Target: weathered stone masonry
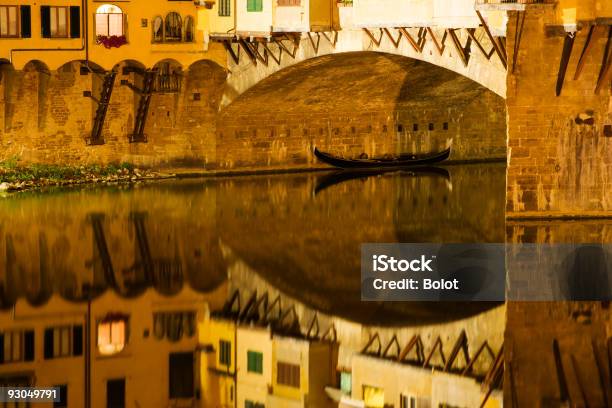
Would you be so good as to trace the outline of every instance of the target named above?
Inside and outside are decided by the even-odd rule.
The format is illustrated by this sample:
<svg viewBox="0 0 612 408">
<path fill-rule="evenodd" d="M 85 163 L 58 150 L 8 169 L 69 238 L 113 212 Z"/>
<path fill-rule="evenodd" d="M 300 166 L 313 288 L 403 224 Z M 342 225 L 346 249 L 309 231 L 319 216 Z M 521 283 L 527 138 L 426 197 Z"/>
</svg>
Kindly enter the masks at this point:
<svg viewBox="0 0 612 408">
<path fill-rule="evenodd" d="M 124 67 L 134 63 L 123 63 L 116 67 L 118 73 L 110 101 L 102 135 L 105 144 L 93 146 L 86 145 L 91 132 L 96 105 L 92 100 L 83 96 L 83 91 L 91 91 L 94 96 L 98 94 L 101 83 L 100 74 L 81 71 L 79 62 L 68 63 L 56 71 L 49 71 L 41 64 L 30 63 L 21 71 L 13 71 L 4 65 L 0 83 L 3 107 L 0 111 L 3 134 L 0 140 L 0 160 L 19 159 L 23 163 L 82 164 L 121 162 L 131 162 L 138 165 L 155 167 L 193 165 L 204 167 L 215 160 L 215 146 L 214 123 L 225 78 L 225 70 L 212 62 L 202 61 L 194 64 L 184 71 L 182 77 L 183 85 L 179 93 L 153 94 L 146 124 L 147 143 L 129 143 L 129 136 L 133 131 L 138 95 L 126 86 L 121 86 L 121 79 L 138 84 L 138 73 L 123 71 Z"/>
<path fill-rule="evenodd" d="M 612 208 L 612 138 L 605 136 L 604 125 L 610 123 L 609 105 L 611 100 L 609 82 L 601 91 L 599 95 L 594 92 L 602 63 L 607 36 L 603 35 L 594 43 L 579 80 L 572 79 L 589 29 L 578 32 L 561 95 L 555 96 L 556 84 L 564 42 L 564 36 L 547 34 L 546 25 L 553 21 L 552 8 L 531 8 L 526 12 L 524 28 L 514 71 L 509 67 L 507 94 L 509 163 L 507 181 L 507 213 L 511 216 L 549 215 L 553 216 L 592 215 L 609 215 Z M 511 11 L 509 19 L 507 48 L 509 64 L 514 59 L 516 15 Z M 580 115 L 594 118 L 593 124 L 577 123 Z"/>
</svg>

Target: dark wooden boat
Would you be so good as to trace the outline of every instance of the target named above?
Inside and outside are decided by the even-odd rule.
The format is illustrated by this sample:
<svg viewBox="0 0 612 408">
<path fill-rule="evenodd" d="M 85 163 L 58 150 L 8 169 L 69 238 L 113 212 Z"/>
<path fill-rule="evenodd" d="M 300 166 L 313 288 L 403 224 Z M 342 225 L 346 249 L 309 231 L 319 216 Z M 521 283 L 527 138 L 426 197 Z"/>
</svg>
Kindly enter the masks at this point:
<svg viewBox="0 0 612 408">
<path fill-rule="evenodd" d="M 431 164 L 440 162 L 446 160 L 450 155 L 451 151 L 450 147 L 443 151 L 438 153 L 421 155 L 403 154 L 398 156 L 366 159 L 346 159 L 334 156 L 328 153 L 320 151 L 315 147 L 314 152 L 315 156 L 320 160 L 335 167 L 344 168 L 398 168 Z"/>
</svg>

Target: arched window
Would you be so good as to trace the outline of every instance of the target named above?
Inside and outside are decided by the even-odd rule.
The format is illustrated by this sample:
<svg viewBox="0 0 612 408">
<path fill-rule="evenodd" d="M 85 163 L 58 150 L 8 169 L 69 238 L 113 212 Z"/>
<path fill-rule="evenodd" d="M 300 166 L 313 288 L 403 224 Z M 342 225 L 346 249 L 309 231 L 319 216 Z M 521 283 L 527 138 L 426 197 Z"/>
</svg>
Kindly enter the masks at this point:
<svg viewBox="0 0 612 408">
<path fill-rule="evenodd" d="M 96 36 L 102 36 L 106 37 L 117 36 L 124 36 L 124 16 L 122 11 L 118 6 L 107 4 L 97 7 L 95 18 L 96 28 Z"/>
<path fill-rule="evenodd" d="M 194 40 L 194 20 L 191 16 L 187 16 L 185 20 L 184 26 L 185 36 L 184 41 L 187 42 L 193 42 Z"/>
<path fill-rule="evenodd" d="M 162 17 L 158 16 L 153 20 L 153 42 L 163 42 L 163 21 Z"/>
<path fill-rule="evenodd" d="M 179 14 L 175 12 L 171 12 L 166 16 L 165 25 L 165 41 L 182 41 L 182 25 L 181 18 Z"/>
</svg>

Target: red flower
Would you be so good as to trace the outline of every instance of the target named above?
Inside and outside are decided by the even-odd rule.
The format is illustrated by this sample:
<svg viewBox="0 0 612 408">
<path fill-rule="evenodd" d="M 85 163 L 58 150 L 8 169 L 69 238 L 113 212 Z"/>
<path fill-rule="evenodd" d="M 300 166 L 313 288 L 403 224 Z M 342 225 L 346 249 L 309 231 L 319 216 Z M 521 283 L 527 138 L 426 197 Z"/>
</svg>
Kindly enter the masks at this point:
<svg viewBox="0 0 612 408">
<path fill-rule="evenodd" d="M 96 39 L 96 44 L 100 44 L 104 45 L 104 47 L 108 49 L 113 48 L 118 48 L 128 43 L 125 35 L 118 36 L 114 35 L 110 36 L 98 35 Z"/>
</svg>

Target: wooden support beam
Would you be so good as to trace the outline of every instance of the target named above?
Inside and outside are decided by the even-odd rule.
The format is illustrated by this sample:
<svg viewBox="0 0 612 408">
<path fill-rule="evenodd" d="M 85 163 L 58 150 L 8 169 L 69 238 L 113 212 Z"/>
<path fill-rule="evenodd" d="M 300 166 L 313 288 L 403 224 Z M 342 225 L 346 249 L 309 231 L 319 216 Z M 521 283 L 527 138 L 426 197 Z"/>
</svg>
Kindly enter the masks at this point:
<svg viewBox="0 0 612 408">
<path fill-rule="evenodd" d="M 378 348 L 375 354 L 375 355 L 380 356 L 381 352 L 382 346 L 378 332 L 377 332 L 372 336 L 371 336 L 368 342 L 361 351 L 362 354 L 368 354 L 368 350 L 376 340 L 378 344 Z"/>
<path fill-rule="evenodd" d="M 283 42 L 283 40 L 275 40 L 276 43 L 282 51 L 283 51 L 294 59 L 296 55 L 299 48 L 300 43 L 290 39 L 287 40 L 290 40 L 293 44 L 293 49 L 291 52 Z"/>
<path fill-rule="evenodd" d="M 518 58 L 524 25 L 525 18 L 526 14 L 526 11 L 517 11 L 516 20 L 514 42 L 513 60 L 512 67 L 512 73 L 514 73 L 517 65 Z"/>
<path fill-rule="evenodd" d="M 321 336 L 321 340 L 328 340 L 333 343 L 336 343 L 337 339 L 337 331 L 334 324 L 332 324 L 325 333 Z"/>
<path fill-rule="evenodd" d="M 477 46 L 479 50 L 480 50 L 487 60 L 490 60 L 491 56 L 495 53 L 495 50 L 493 46 L 489 52 L 488 52 L 484 49 L 483 45 L 480 42 L 476 37 L 475 33 L 476 29 L 474 28 L 467 28 L 466 30 L 469 36 L 472 40 Z"/>
<path fill-rule="evenodd" d="M 230 41 L 226 40 L 222 42 L 225 48 L 232 58 L 236 65 L 239 65 L 239 54 L 236 53 L 233 48 Z"/>
<path fill-rule="evenodd" d="M 560 96 L 562 91 L 563 86 L 567 69 L 575 40 L 575 33 L 567 33 L 567 34 L 564 40 L 564 44 L 561 58 L 557 81 L 556 88 L 556 96 Z"/>
<path fill-rule="evenodd" d="M 257 65 L 257 59 L 255 55 L 252 51 L 249 46 L 245 40 L 241 38 L 238 41 L 240 45 L 254 65 Z"/>
<path fill-rule="evenodd" d="M 442 38 L 439 42 L 433 31 L 430 27 L 426 28 L 428 34 L 429 34 L 432 39 L 433 42 L 440 55 L 443 55 L 443 53 L 445 49 L 445 43 L 447 36 L 447 31 L 445 30 Z"/>
<path fill-rule="evenodd" d="M 572 366 L 575 376 L 577 383 L 583 402 L 580 406 L 587 408 L 589 408 L 589 403 L 583 378 L 580 373 L 579 368 L 575 357 L 572 353 L 570 356 Z"/>
<path fill-rule="evenodd" d="M 487 24 L 480 11 L 476 10 L 477 17 L 478 16 L 482 26 L 484 28 L 485 32 L 493 46 L 504 68 L 507 69 L 507 57 L 504 49 L 503 52 L 500 44 L 493 36 Z"/>
<path fill-rule="evenodd" d="M 439 353 L 441 357 L 443 365 L 444 367 L 446 364 L 446 359 L 444 355 L 443 349 L 443 345 L 440 336 L 438 336 L 435 341 L 433 346 L 430 352 L 427 356 L 423 364 L 424 369 L 425 368 L 429 367 L 431 359 L 432 359 L 433 355 L 438 348 L 439 352 Z"/>
<path fill-rule="evenodd" d="M 376 38 L 371 31 L 367 28 L 363 28 L 363 30 L 368 36 L 374 44 L 378 47 L 379 47 L 382 41 L 383 35 L 383 31 L 381 28 L 379 37 L 377 40 Z"/>
<path fill-rule="evenodd" d="M 272 319 L 277 321 L 280 320 L 282 313 L 282 305 L 280 295 L 277 295 L 276 297 L 268 307 L 264 315 L 263 320 L 263 321 L 267 323 L 273 320 L 269 318 L 271 311 L 275 308 L 273 307 L 277 306 L 278 313 L 275 319 Z"/>
<path fill-rule="evenodd" d="M 594 25 L 589 28 L 589 30 L 579 61 L 577 65 L 576 71 L 573 79 L 575 80 L 579 79 L 581 73 L 584 67 L 586 60 L 592 49 L 593 45 L 596 41 L 603 31 L 598 26 Z"/>
<path fill-rule="evenodd" d="M 461 45 L 460 41 L 455 32 L 455 29 L 450 29 L 450 27 L 447 31 L 464 65 L 467 67 L 469 63 L 469 42 L 465 48 Z"/>
<path fill-rule="evenodd" d="M 278 65 L 280 65 L 282 60 L 283 48 L 282 49 L 277 41 L 276 43 L 279 48 L 278 55 L 278 58 L 275 54 L 269 47 L 268 43 L 262 41 L 262 45 L 265 50 L 265 51 L 269 57 L 273 59 L 277 64 Z"/>
<path fill-rule="evenodd" d="M 260 42 L 257 41 L 253 42 L 246 42 L 246 43 L 249 47 L 256 58 L 266 66 L 268 66 L 268 63 L 269 59 L 267 51 L 265 47 L 263 47 L 264 49 L 263 56 L 259 51 L 259 43 Z"/>
<path fill-rule="evenodd" d="M 399 357 L 400 353 L 400 346 L 396 335 L 394 335 L 385 348 L 382 354 L 382 358 L 387 358 L 387 356 L 392 346 L 395 345 L 396 351 L 396 358 Z"/>
<path fill-rule="evenodd" d="M 600 72 L 595 90 L 595 94 L 599 94 L 601 90 L 605 87 L 609 87 L 610 75 L 612 72 L 612 24 L 608 31 L 608 37 L 605 49 L 604 54 L 602 65 Z"/>
<path fill-rule="evenodd" d="M 470 365 L 470 358 L 468 348 L 467 335 L 464 329 L 457 339 L 446 363 L 444 369 L 447 373 L 451 369 L 453 364 L 458 356 L 460 351 L 463 351 L 464 358 L 466 365 L 466 367 Z"/>
<path fill-rule="evenodd" d="M 318 315 L 316 312 L 309 326 L 306 336 L 309 339 L 314 339 L 318 338 L 319 332 L 319 326 Z"/>
<path fill-rule="evenodd" d="M 597 369 L 599 383 L 602 394 L 603 399 L 603 403 L 602 407 L 606 408 L 610 408 L 609 400 L 610 402 L 610 392 L 606 383 L 606 372 L 604 364 L 601 361 L 599 357 L 598 348 L 595 339 L 592 339 L 591 345 L 593 357 L 595 361 Z M 612 376 L 612 371 L 609 375 Z"/>
<path fill-rule="evenodd" d="M 560 396 L 560 400 L 563 402 L 570 402 L 570 406 L 573 406 L 570 399 L 569 389 L 567 383 L 567 379 L 566 377 L 561 354 L 557 338 L 555 339 L 553 341 L 553 352 L 556 370 L 557 379 L 559 388 Z"/>
<path fill-rule="evenodd" d="M 414 348 L 416 352 L 417 358 L 417 363 L 423 364 L 424 360 L 425 360 L 423 344 L 420 335 L 414 335 L 402 351 L 398 357 L 398 362 L 403 362 L 407 357 L 411 350 Z"/>
<path fill-rule="evenodd" d="M 384 28 L 384 31 L 396 49 L 397 49 L 401 41 L 402 36 L 402 32 L 400 29 L 399 34 L 397 40 L 393 37 L 389 30 L 390 29 Z"/>
<path fill-rule="evenodd" d="M 411 46 L 413 47 L 416 52 L 421 53 L 423 50 L 423 46 L 421 46 L 421 41 L 416 41 L 408 31 L 406 27 L 402 27 L 401 26 L 400 31 L 408 41 Z"/>
<path fill-rule="evenodd" d="M 332 31 L 333 35 L 333 39 L 329 37 L 327 33 L 325 32 L 321 32 L 321 34 L 330 44 L 333 48 L 335 48 L 337 43 L 338 37 L 338 32 L 336 31 Z"/>
<path fill-rule="evenodd" d="M 318 54 L 318 52 L 320 44 L 320 37 L 319 33 L 316 33 L 317 37 L 317 41 L 315 45 L 315 43 L 310 32 L 308 32 L 307 35 L 315 52 L 315 54 Z"/>
<path fill-rule="evenodd" d="M 493 361 L 495 359 L 495 355 L 492 350 L 487 341 L 485 340 L 476 352 L 471 358 L 469 362 L 466 366 L 462 373 L 462 375 L 468 375 L 469 373 L 472 369 L 474 364 L 482 353 L 482 352 L 486 350 Z"/>
</svg>

